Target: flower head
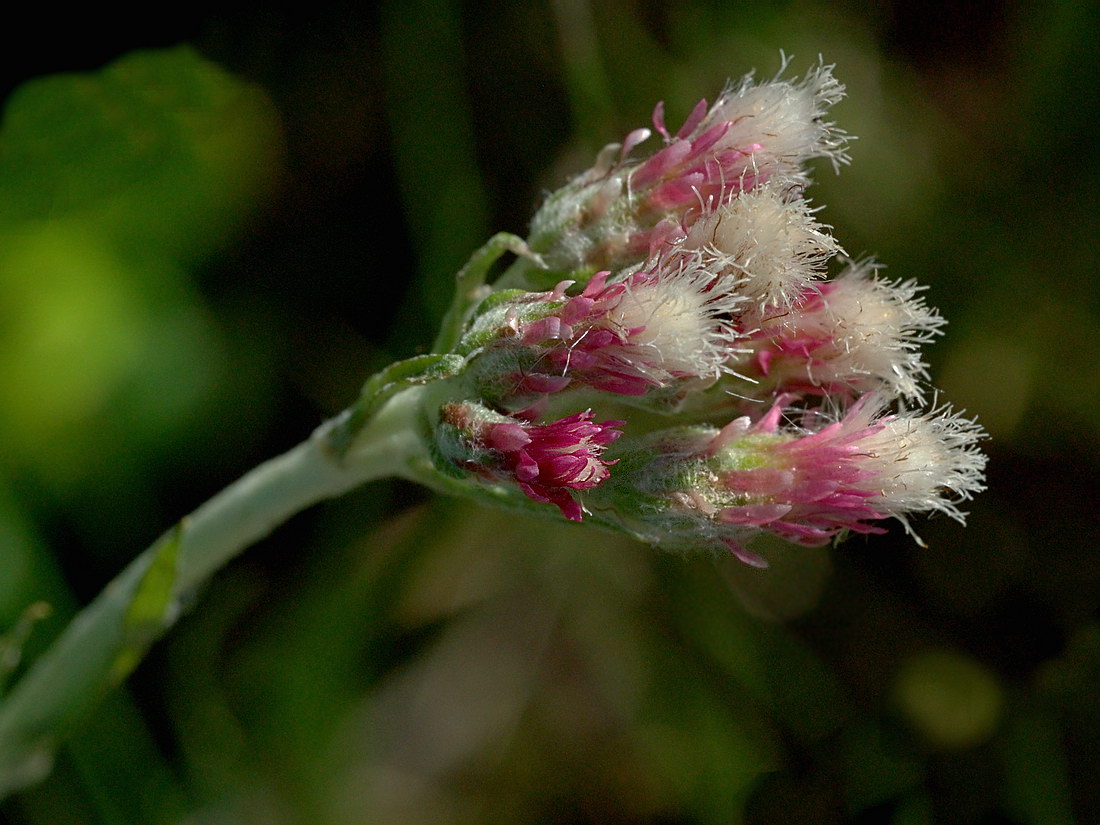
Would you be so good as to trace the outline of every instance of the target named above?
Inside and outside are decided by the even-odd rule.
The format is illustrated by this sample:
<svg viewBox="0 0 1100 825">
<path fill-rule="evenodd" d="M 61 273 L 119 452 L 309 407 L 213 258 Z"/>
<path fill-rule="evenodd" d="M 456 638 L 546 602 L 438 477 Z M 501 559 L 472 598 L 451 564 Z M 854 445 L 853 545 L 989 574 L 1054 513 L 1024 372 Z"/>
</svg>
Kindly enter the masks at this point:
<svg viewBox="0 0 1100 825">
<path fill-rule="evenodd" d="M 835 165 L 847 162 L 846 135 L 827 119 L 827 110 L 844 96 L 844 88 L 832 75 L 831 66 L 819 65 L 798 82 L 781 79 L 787 61 L 774 79 L 757 83 L 751 73 L 727 88 L 711 108 L 702 99 L 674 135 L 665 125 L 663 104 L 656 106 L 652 123 L 666 145 L 642 161 L 633 161 L 630 154 L 653 135 L 651 129 L 634 129 L 621 144 L 612 144 L 601 153 L 594 166 L 549 197 L 532 222 L 531 249 L 542 255 L 550 272 L 591 273 L 605 268 L 613 271 L 642 259 L 666 242 L 681 239 L 699 217 L 776 178 L 800 188 L 808 180 L 802 164 L 814 157 L 829 157 Z"/>
<path fill-rule="evenodd" d="M 686 381 L 704 384 L 716 380 L 733 351 L 736 337 L 728 320 L 742 300 L 734 291 L 734 283 L 715 274 L 700 255 L 670 257 L 649 271 L 636 272 L 609 284 L 607 271 L 596 274 L 579 294 L 570 297 L 566 292 L 571 283 L 565 281 L 548 293 L 518 295 L 513 303 L 502 303 L 476 325 L 475 337 L 480 341 L 490 327 L 497 331 L 485 341 L 476 372 L 483 395 L 508 408 L 529 404 L 541 394 L 559 392 L 575 384 L 622 396 L 641 397 L 653 390 Z"/>
<path fill-rule="evenodd" d="M 555 504 L 567 519 L 581 521 L 583 509 L 570 492 L 590 489 L 605 481 L 614 462 L 601 458 L 604 449 L 621 435 L 622 420 L 596 423 L 590 410 L 565 417 L 547 424 L 539 425 L 494 413 L 474 403 L 449 403 L 441 411 L 440 444 L 444 453 L 458 466 L 491 481 L 514 483 L 523 494 L 534 501 Z"/>
<path fill-rule="evenodd" d="M 926 415 L 886 413 L 883 396 L 865 396 L 837 419 L 821 421 L 822 413 L 810 413 L 802 426 L 780 426 L 782 408 L 778 403 L 755 423 L 744 416 L 717 430 L 701 427 L 676 429 L 654 434 L 636 448 L 645 461 L 626 459 L 627 468 L 616 476 L 616 502 L 631 501 L 622 485 L 633 488 L 640 504 L 631 523 L 664 536 L 664 542 L 684 546 L 721 543 L 749 564 L 761 564 L 746 544 L 764 530 L 803 546 L 821 546 L 843 532 L 882 533 L 884 519 L 896 518 L 908 527 L 907 514 L 938 511 L 964 522 L 959 504 L 981 489 L 985 459 L 976 446 L 982 431 L 971 421 L 943 409 Z"/>
<path fill-rule="evenodd" d="M 719 204 L 780 174 L 802 177 L 802 164 L 814 157 L 829 157 L 836 164 L 847 162 L 846 136 L 826 119 L 828 108 L 844 97 L 844 87 L 832 76 L 832 66 L 819 65 L 797 83 L 779 79 L 786 65 L 771 82 L 756 83 L 751 72 L 736 85 L 730 85 L 709 110 L 701 100 L 674 136 L 664 126 L 663 104 L 658 104 L 652 120 L 668 145 L 631 172 L 630 181 L 633 191 L 643 190 L 647 206 L 655 210 L 686 209 L 700 202 Z"/>
<path fill-rule="evenodd" d="M 851 265 L 835 279 L 810 286 L 787 309 L 768 312 L 761 317 L 743 319 L 745 354 L 735 367 L 738 374 L 755 379 L 758 384 L 745 392 L 761 398 L 766 392 L 795 392 L 842 397 L 853 397 L 885 387 L 898 395 L 919 400 L 923 396 L 921 381 L 927 378 L 927 369 L 921 357 L 920 347 L 939 334 L 945 321 L 921 299 L 921 289 L 913 282 L 887 281 L 877 277 L 875 265 L 865 262 Z"/>
<path fill-rule="evenodd" d="M 784 311 L 800 296 L 806 294 L 823 275 L 826 263 L 842 249 L 825 226 L 815 219 L 813 210 L 802 196 L 802 186 L 789 180 L 773 179 L 763 186 L 704 212 L 689 230 L 683 242 L 684 248 L 700 250 L 712 259 L 712 267 L 726 277 L 739 281 L 738 292 L 747 299 L 744 309 L 751 319 Z"/>
</svg>

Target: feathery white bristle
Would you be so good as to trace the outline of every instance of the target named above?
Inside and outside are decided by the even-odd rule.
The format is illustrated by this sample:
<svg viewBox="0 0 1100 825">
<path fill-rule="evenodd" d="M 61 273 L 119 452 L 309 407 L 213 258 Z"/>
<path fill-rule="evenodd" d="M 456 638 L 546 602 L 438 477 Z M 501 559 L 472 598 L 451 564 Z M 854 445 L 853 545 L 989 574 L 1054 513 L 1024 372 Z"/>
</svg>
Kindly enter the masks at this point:
<svg viewBox="0 0 1100 825">
<path fill-rule="evenodd" d="M 707 118 L 710 123 L 728 120 L 733 124 L 723 141 L 736 146 L 761 145 L 766 155 L 785 165 L 797 166 L 811 158 L 826 157 L 837 167 L 850 161 L 846 151 L 848 135 L 827 118 L 828 109 L 844 97 L 846 88 L 832 74 L 833 65 L 819 64 L 808 72 L 801 81 L 793 82 L 780 77 L 786 66 L 786 61 L 774 80 L 756 83 L 752 73 L 744 76 L 738 85 L 728 87 L 715 104 Z"/>
<path fill-rule="evenodd" d="M 622 331 L 640 330 L 630 335 L 631 346 L 642 348 L 656 365 L 668 372 L 716 378 L 727 359 L 734 335 L 726 320 L 743 299 L 717 281 L 714 272 L 703 265 L 701 257 L 693 256 L 688 260 L 668 264 L 672 271 L 662 271 L 657 279 L 630 286 L 615 309 L 608 316 L 608 321 Z"/>
<path fill-rule="evenodd" d="M 820 278 L 829 259 L 842 250 L 825 225 L 817 221 L 807 201 L 800 197 L 789 198 L 790 181 L 774 180 L 756 190 L 744 193 L 701 217 L 690 229 L 684 246 L 703 250 L 714 259 L 714 267 L 741 279 L 738 291 L 761 308 L 768 307 L 786 308 L 816 280 Z"/>
<path fill-rule="evenodd" d="M 812 360 L 806 363 L 806 379 L 816 385 L 847 384 L 863 391 L 874 389 L 876 384 L 884 385 L 898 395 L 917 400 L 923 399 L 922 382 L 927 379 L 927 366 L 921 357 L 921 347 L 940 333 L 945 321 L 920 295 L 921 289 L 914 281 L 889 281 L 876 277 L 877 267 L 872 261 L 853 263 L 834 280 L 823 286 L 820 302 L 808 309 L 784 314 L 765 323 L 764 329 L 772 334 L 793 339 L 812 339 L 824 342 L 814 347 Z"/>
<path fill-rule="evenodd" d="M 986 436 L 978 423 L 955 412 L 949 407 L 942 407 L 925 414 L 902 414 L 884 419 L 882 429 L 860 441 L 860 452 L 868 468 L 873 470 L 876 484 L 874 503 L 891 515 L 901 517 L 908 513 L 939 511 L 962 523 L 966 517 L 958 505 L 984 489 L 985 456 L 977 445 Z"/>
</svg>

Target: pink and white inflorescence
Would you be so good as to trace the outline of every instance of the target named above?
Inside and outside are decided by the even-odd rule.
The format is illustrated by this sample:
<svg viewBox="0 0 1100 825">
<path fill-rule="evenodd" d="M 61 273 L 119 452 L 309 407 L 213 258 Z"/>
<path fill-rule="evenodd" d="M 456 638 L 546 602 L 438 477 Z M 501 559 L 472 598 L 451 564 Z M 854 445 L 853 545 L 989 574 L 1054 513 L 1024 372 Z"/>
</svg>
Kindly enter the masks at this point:
<svg viewBox="0 0 1100 825">
<path fill-rule="evenodd" d="M 704 448 L 704 460 L 719 468 L 715 473 L 721 497 L 738 503 L 719 507 L 713 516 L 718 523 L 735 528 L 719 537 L 741 556 L 741 544 L 759 528 L 804 546 L 822 546 L 843 531 L 859 533 L 885 533 L 881 521 L 894 516 L 907 526 L 907 513 L 938 511 L 963 521 L 957 502 L 968 499 L 981 484 L 985 456 L 976 450 L 975 441 L 980 434 L 972 422 L 943 410 L 930 416 L 884 413 L 884 396 L 863 396 L 837 420 L 801 428 L 779 428 L 780 409 L 778 405 L 755 423 L 740 418 L 718 432 Z M 822 418 L 818 412 L 807 417 Z"/>
<path fill-rule="evenodd" d="M 958 505 L 981 489 L 985 458 L 975 446 L 982 434 L 974 423 L 943 408 L 927 414 L 888 413 L 886 394 L 865 395 L 843 413 L 831 414 L 818 410 L 795 411 L 785 407 L 783 398 L 760 418 L 739 417 L 722 427 L 686 426 L 654 432 L 640 438 L 633 452 L 625 456 L 618 483 L 636 492 L 635 506 L 619 506 L 632 529 L 649 540 L 682 550 L 722 544 L 747 564 L 766 566 L 748 545 L 765 532 L 802 546 L 820 546 L 845 533 L 884 533 L 883 521 L 896 518 L 909 530 L 909 514 L 939 512 L 963 522 L 964 516 Z M 600 506 L 618 504 L 621 492 L 608 488 L 597 495 Z M 802 419 L 798 425 L 789 422 L 792 416 Z"/>
<path fill-rule="evenodd" d="M 798 81 L 783 80 L 782 71 L 771 81 L 756 82 L 752 73 L 726 88 L 711 107 L 701 99 L 675 134 L 666 127 L 663 103 L 653 112 L 653 129 L 637 128 L 620 143 L 607 146 L 592 168 L 550 196 L 534 218 L 529 243 L 553 271 L 616 269 L 631 266 L 664 243 L 682 238 L 697 219 L 746 193 L 757 191 L 767 183 L 796 195 L 810 181 L 804 165 L 813 158 L 828 158 L 836 167 L 847 162 L 847 135 L 828 119 L 828 109 L 843 97 L 844 87 L 832 75 L 832 66 L 819 65 Z M 633 161 L 632 152 L 652 137 L 654 129 L 666 144 L 646 160 Z"/>
<path fill-rule="evenodd" d="M 533 220 L 531 235 L 515 248 L 529 252 L 508 269 L 470 318 L 455 353 L 464 357 L 463 402 L 444 404 L 439 417 L 439 452 L 449 465 L 557 508 L 570 520 L 581 520 L 589 501 L 601 522 L 670 548 L 725 547 L 750 565 L 762 562 L 746 545 L 765 531 L 800 545 L 820 545 L 847 533 L 880 533 L 885 520 L 935 510 L 962 521 L 959 505 L 981 489 L 985 459 L 976 445 L 983 436 L 976 424 L 942 407 L 929 412 L 891 412 L 892 402 L 923 403 L 928 375 L 920 349 L 942 331 L 943 321 L 913 282 L 883 280 L 872 262 L 848 263 L 836 278 L 826 278 L 830 262 L 843 251 L 805 196 L 811 158 L 847 164 L 846 135 L 828 119 L 828 109 L 844 95 L 829 66 L 819 65 L 798 81 L 745 79 L 726 88 L 712 107 L 702 100 L 673 134 L 657 106 L 652 129 L 638 129 L 600 154 L 594 167 L 549 196 Z M 655 431 L 650 416 L 596 422 L 591 407 L 621 404 L 680 418 Z M 646 159 L 633 155 L 656 131 L 664 144 Z"/>
</svg>

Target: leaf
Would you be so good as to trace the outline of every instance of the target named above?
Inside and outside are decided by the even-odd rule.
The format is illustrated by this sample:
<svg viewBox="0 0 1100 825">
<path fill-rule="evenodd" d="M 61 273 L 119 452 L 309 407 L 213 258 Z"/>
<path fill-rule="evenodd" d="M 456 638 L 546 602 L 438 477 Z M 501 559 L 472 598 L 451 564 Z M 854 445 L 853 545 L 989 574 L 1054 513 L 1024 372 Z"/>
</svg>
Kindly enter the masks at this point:
<svg viewBox="0 0 1100 825">
<path fill-rule="evenodd" d="M 24 647 L 37 623 L 51 615 L 53 606 L 41 600 L 33 603 L 26 608 L 13 628 L 0 638 L 0 694 L 2 694 L 8 679 L 17 668 L 22 660 Z"/>
<path fill-rule="evenodd" d="M 111 236 L 129 241 L 136 250 L 149 243 L 162 255 L 166 250 L 188 259 L 210 251 L 260 191 L 268 188 L 280 154 L 277 121 L 273 108 L 261 90 L 241 82 L 185 46 L 167 50 L 132 52 L 97 73 L 55 75 L 31 81 L 18 89 L 7 103 L 0 133 L 0 226 L 40 220 L 88 219 Z"/>
<path fill-rule="evenodd" d="M 148 648 L 166 626 L 173 620 L 177 605 L 175 588 L 178 571 L 178 558 L 183 526 L 181 521 L 165 539 L 140 580 L 123 619 L 123 639 L 108 672 L 109 683 L 118 684 L 125 680 L 138 664 Z"/>
<path fill-rule="evenodd" d="M 459 373 L 465 367 L 465 359 L 455 354 L 425 354 L 395 363 L 373 376 L 364 384 L 358 401 L 330 434 L 330 444 L 338 456 L 343 456 L 351 447 L 355 439 L 383 404 L 403 389 L 451 377 Z"/>
<path fill-rule="evenodd" d="M 223 376 L 225 345 L 188 279 L 188 268 L 217 251 L 272 189 L 280 169 L 281 137 L 276 111 L 263 90 L 237 79 L 187 47 L 128 54 L 98 72 L 48 76 L 24 83 L 6 102 L 0 130 L 0 384 L 17 389 L 0 396 L 0 429 L 9 439 L 0 461 L 41 478 L 50 486 L 108 485 L 114 477 L 129 477 L 164 444 L 195 423 Z M 107 469 L 106 478 L 88 470 L 98 464 Z"/>
</svg>

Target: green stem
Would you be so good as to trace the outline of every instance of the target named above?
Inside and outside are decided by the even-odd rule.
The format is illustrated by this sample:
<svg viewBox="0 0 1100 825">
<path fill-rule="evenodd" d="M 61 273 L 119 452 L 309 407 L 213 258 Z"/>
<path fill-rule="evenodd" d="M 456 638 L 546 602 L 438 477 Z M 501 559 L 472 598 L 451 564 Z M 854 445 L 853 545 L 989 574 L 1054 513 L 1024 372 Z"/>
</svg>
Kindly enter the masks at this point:
<svg viewBox="0 0 1100 825">
<path fill-rule="evenodd" d="M 432 347 L 433 352 L 450 352 L 459 341 L 469 312 L 484 296 L 483 286 L 493 264 L 507 252 L 511 252 L 519 258 L 528 260 L 538 267 L 542 261 L 531 252 L 524 240 L 516 235 L 502 232 L 495 235 L 473 254 L 457 275 L 453 301 L 444 318 L 438 335 Z"/>
<path fill-rule="evenodd" d="M 0 797 L 47 776 L 58 740 L 93 707 L 96 701 L 130 671 L 148 646 L 178 619 L 178 605 L 222 566 L 298 512 L 323 499 L 339 495 L 367 481 L 391 475 L 410 475 L 413 463 L 422 463 L 424 449 L 418 433 L 422 387 L 412 387 L 395 394 L 363 427 L 351 444 L 338 451 L 332 442 L 347 414 L 323 425 L 304 443 L 257 467 L 197 509 L 134 560 L 77 617 L 0 704 Z"/>
</svg>

